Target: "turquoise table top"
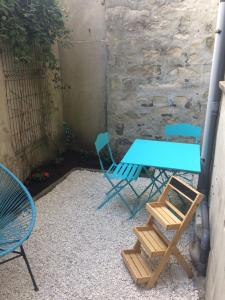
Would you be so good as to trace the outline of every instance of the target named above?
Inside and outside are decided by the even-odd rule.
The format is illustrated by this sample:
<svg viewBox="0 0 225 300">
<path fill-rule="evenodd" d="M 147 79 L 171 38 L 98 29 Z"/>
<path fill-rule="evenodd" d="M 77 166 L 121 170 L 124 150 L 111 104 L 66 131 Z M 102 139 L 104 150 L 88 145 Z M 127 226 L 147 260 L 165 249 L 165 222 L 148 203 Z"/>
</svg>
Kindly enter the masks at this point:
<svg viewBox="0 0 225 300">
<path fill-rule="evenodd" d="M 136 139 L 129 149 L 125 155 L 122 160 L 123 163 L 128 163 L 157 168 L 162 169 L 170 169 L 175 170 L 186 171 L 196 173 L 201 173 L 200 154 L 200 144 L 195 144 L 181 143 L 162 141 L 148 140 Z"/>
</svg>

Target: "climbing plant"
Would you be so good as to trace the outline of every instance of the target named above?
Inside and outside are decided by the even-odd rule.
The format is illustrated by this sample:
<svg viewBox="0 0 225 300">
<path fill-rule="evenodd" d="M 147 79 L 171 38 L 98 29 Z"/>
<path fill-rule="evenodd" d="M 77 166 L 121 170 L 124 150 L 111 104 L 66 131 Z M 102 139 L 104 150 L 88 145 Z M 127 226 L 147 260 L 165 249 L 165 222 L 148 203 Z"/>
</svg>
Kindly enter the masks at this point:
<svg viewBox="0 0 225 300">
<path fill-rule="evenodd" d="M 64 11 L 60 6 L 58 0 L 0 0 L 0 50 L 6 45 L 13 49 L 15 60 L 19 62 L 32 63 L 34 46 L 38 50 L 38 54 L 45 65 L 47 67 L 53 71 L 55 80 L 59 79 L 57 74 L 58 68 L 58 62 L 52 50 L 52 46 L 58 41 L 65 44 L 68 39 L 69 33 L 65 26 L 65 21 L 66 15 Z"/>
</svg>

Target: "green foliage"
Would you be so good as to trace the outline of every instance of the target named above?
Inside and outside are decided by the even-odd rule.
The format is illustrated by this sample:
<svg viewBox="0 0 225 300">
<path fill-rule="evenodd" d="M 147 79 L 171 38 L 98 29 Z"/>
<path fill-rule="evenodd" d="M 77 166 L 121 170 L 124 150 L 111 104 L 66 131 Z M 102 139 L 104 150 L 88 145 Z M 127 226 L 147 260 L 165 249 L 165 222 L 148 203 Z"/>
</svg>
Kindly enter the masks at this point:
<svg viewBox="0 0 225 300">
<path fill-rule="evenodd" d="M 59 41 L 65 43 L 68 37 L 69 32 L 65 27 L 65 19 L 66 15 L 59 5 L 58 0 L 0 0 L 0 48 L 2 48 L 6 45 L 13 49 L 15 58 L 19 62 L 32 63 L 34 46 L 38 50 L 38 54 L 42 60 L 49 69 L 57 71 L 58 69 L 58 63 L 52 51 L 52 47 L 56 41 Z"/>
</svg>

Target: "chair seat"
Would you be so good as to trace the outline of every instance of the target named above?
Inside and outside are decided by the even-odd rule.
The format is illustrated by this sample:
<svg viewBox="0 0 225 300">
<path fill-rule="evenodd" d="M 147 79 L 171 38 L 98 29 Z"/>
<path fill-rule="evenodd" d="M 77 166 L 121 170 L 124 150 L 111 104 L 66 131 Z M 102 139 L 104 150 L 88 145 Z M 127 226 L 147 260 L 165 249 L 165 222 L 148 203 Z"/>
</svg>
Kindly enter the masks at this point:
<svg viewBox="0 0 225 300">
<path fill-rule="evenodd" d="M 118 163 L 120 164 L 112 164 L 106 173 L 109 178 L 111 179 L 126 180 L 130 181 L 135 180 L 138 178 L 140 173 L 142 169 L 142 166 L 138 165 L 122 163 Z"/>
</svg>

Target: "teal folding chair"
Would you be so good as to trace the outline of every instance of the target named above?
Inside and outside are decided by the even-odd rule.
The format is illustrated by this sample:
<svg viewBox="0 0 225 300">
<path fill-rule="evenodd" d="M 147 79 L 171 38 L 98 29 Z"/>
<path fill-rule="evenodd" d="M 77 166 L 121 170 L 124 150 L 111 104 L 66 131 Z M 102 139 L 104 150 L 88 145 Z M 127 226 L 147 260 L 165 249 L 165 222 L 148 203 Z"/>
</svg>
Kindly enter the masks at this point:
<svg viewBox="0 0 225 300">
<path fill-rule="evenodd" d="M 202 134 L 202 127 L 187 123 L 178 123 L 176 124 L 172 124 L 166 125 L 164 130 L 165 132 L 166 139 L 169 141 L 171 138 L 178 137 L 189 137 L 193 139 L 196 144 L 200 142 L 201 132 Z M 175 175 L 183 178 L 190 182 L 194 181 L 193 180 L 193 178 L 191 179 L 186 176 L 186 175 L 190 174 L 187 172 L 173 172 L 173 175 Z"/>
<path fill-rule="evenodd" d="M 165 135 L 167 140 L 169 140 L 173 137 L 190 137 L 194 139 L 195 141 L 195 143 L 199 143 L 201 135 L 202 129 L 200 126 L 198 126 L 186 123 L 179 123 L 177 124 L 170 124 L 165 126 Z"/>
<path fill-rule="evenodd" d="M 135 214 L 136 210 L 130 206 L 128 202 L 125 198 L 121 193 L 121 192 L 125 187 L 129 186 L 135 195 L 137 200 L 139 197 L 139 195 L 131 184 L 132 181 L 137 180 L 142 170 L 142 166 L 130 164 L 120 163 L 118 164 L 115 162 L 109 142 L 109 136 L 107 132 L 103 133 L 100 133 L 97 137 L 95 144 L 96 149 L 98 156 L 101 168 L 104 174 L 104 177 L 108 180 L 112 187 L 106 194 L 104 201 L 99 205 L 97 209 L 100 209 L 114 197 L 118 195 L 120 199 L 129 211 L 132 217 Z M 104 160 L 104 155 L 106 151 L 110 164 L 109 168 L 106 168 L 106 163 Z M 115 180 L 118 182 L 116 183 L 112 182 Z"/>
</svg>

